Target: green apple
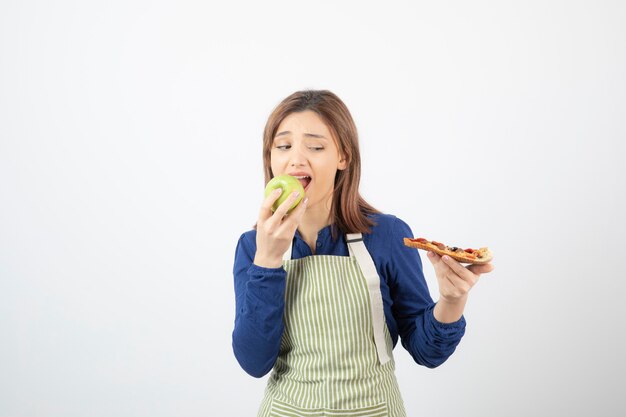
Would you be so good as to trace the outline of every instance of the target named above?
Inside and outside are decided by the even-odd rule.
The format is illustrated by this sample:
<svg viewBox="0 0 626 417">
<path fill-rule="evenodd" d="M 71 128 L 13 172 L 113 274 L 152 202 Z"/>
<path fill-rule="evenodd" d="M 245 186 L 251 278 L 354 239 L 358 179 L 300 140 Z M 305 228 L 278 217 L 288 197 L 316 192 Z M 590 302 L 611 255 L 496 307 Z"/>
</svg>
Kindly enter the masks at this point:
<svg viewBox="0 0 626 417">
<path fill-rule="evenodd" d="M 286 174 L 277 176 L 271 179 L 266 186 L 265 191 L 265 197 L 267 198 L 272 191 L 278 188 L 282 188 L 282 192 L 280 196 L 275 202 L 272 207 L 273 212 L 295 191 L 299 191 L 299 196 L 288 211 L 288 213 L 298 205 L 304 196 L 304 190 L 299 180 L 292 176 Z"/>
</svg>

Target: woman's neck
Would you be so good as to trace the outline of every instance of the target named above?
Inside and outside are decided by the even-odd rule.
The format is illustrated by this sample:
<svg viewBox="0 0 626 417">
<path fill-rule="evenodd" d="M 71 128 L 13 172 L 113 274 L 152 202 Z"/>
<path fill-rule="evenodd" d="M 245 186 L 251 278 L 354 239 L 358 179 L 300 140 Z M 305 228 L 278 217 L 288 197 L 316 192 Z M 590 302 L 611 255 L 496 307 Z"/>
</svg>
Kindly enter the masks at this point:
<svg viewBox="0 0 626 417">
<path fill-rule="evenodd" d="M 330 201 L 326 204 L 320 204 L 308 207 L 303 216 L 298 229 L 301 236 L 309 246 L 311 249 L 313 254 L 315 254 L 316 242 L 319 231 L 330 224 Z"/>
</svg>

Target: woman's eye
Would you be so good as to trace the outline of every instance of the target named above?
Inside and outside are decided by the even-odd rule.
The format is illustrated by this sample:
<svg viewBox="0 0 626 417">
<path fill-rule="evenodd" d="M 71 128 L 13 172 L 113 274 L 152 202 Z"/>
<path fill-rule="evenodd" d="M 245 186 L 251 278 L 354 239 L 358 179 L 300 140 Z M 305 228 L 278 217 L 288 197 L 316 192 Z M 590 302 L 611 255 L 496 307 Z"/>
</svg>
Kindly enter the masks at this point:
<svg viewBox="0 0 626 417">
<path fill-rule="evenodd" d="M 311 150 L 316 151 L 320 151 L 324 149 L 323 147 L 310 147 Z"/>
<path fill-rule="evenodd" d="M 291 145 L 279 145 L 277 146 L 276 147 L 276 148 L 282 150 L 286 150 L 291 148 Z"/>
</svg>

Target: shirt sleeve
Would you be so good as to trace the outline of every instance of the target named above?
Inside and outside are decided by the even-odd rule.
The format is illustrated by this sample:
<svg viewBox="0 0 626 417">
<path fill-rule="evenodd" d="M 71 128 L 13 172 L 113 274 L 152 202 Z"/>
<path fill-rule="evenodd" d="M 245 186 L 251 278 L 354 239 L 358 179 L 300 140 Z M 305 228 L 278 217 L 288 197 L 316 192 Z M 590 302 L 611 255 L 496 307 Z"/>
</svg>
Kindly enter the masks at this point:
<svg viewBox="0 0 626 417">
<path fill-rule="evenodd" d="M 285 284 L 286 272 L 282 266 L 278 268 L 265 268 L 252 264 L 256 250 L 256 243 L 249 235 L 243 234 L 239 240 L 236 250 L 233 271 L 234 275 L 235 299 L 236 310 L 234 328 L 232 335 L 232 343 L 234 354 L 240 365 L 247 373 L 255 377 L 262 377 L 271 370 L 278 356 L 284 326 L 283 319 Z"/>
<path fill-rule="evenodd" d="M 392 310 L 398 325 L 398 331 L 403 346 L 411 355 L 417 363 L 430 368 L 436 367 L 444 363 L 455 350 L 464 334 L 466 324 L 464 316 L 454 323 L 442 323 L 437 321 L 434 316 L 433 311 L 435 304 L 431 298 L 427 284 L 424 277 L 421 259 L 417 250 L 404 245 L 403 237 L 413 237 L 413 233 L 408 225 L 401 220 L 396 218 L 391 231 L 390 256 L 390 293 L 393 301 Z"/>
</svg>

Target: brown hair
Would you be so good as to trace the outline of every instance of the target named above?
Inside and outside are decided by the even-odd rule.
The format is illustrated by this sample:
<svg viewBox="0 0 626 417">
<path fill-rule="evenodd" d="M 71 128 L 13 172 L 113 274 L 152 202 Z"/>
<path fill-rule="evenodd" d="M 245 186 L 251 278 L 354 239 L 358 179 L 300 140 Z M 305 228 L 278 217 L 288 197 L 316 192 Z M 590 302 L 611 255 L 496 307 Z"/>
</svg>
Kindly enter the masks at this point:
<svg viewBox="0 0 626 417">
<path fill-rule="evenodd" d="M 263 159 L 265 179 L 266 184 L 273 176 L 271 169 L 271 153 L 274 137 L 281 122 L 291 113 L 310 110 L 316 113 L 328 127 L 332 134 L 340 153 L 346 158 L 347 169 L 337 171 L 332 200 L 331 213 L 332 234 L 335 238 L 338 230 L 343 233 L 369 233 L 374 223 L 367 215 L 381 213 L 363 199 L 358 190 L 360 181 L 361 165 L 357 129 L 348 108 L 334 93 L 326 90 L 307 90 L 296 92 L 284 99 L 273 111 L 268 119 L 264 130 L 263 145 Z"/>
</svg>

